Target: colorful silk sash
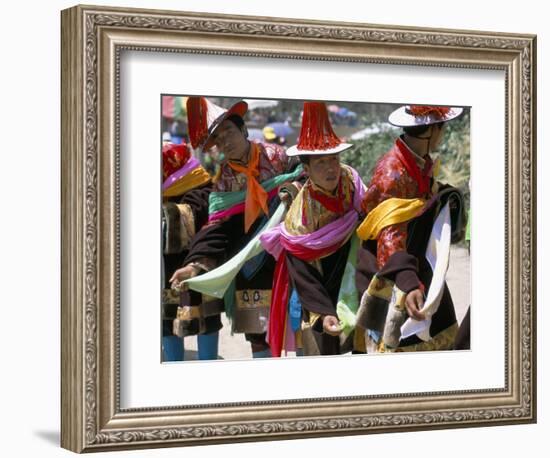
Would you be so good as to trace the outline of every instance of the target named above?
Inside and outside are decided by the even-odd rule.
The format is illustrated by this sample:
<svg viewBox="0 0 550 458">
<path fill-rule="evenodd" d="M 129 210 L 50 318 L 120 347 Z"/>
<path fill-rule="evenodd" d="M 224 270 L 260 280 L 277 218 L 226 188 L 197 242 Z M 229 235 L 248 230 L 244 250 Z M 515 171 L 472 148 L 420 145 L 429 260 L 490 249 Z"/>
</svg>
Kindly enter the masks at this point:
<svg viewBox="0 0 550 458">
<path fill-rule="evenodd" d="M 365 240 L 376 239 L 381 231 L 388 226 L 401 223 L 412 219 L 417 216 L 424 205 L 425 201 L 421 199 L 412 199 L 390 198 L 378 204 L 374 209 L 370 211 L 365 219 L 360 225 L 357 230 L 357 234 L 361 240 Z"/>
<path fill-rule="evenodd" d="M 445 284 L 445 279 L 449 264 L 451 237 L 451 221 L 449 204 L 448 202 L 440 212 L 433 226 L 425 255 L 432 269 L 433 274 L 430 286 L 426 296 L 426 301 L 420 311 L 427 317 L 423 320 L 419 321 L 410 318 L 401 326 L 401 340 L 415 334 L 424 341 L 429 341 L 432 337 L 429 332 L 433 315 L 437 312 L 443 295 Z"/>
<path fill-rule="evenodd" d="M 208 183 L 211 179 L 210 175 L 206 171 L 201 165 L 199 161 L 195 158 L 191 156 L 185 165 L 172 174 L 163 182 L 162 189 L 164 197 L 169 197 L 178 196 L 200 185 Z"/>
<path fill-rule="evenodd" d="M 233 280 L 248 261 L 264 251 L 259 239 L 261 235 L 281 222 L 285 211 L 285 204 L 280 204 L 276 209 L 273 214 L 242 250 L 222 265 L 204 274 L 192 278 L 185 281 L 188 288 L 217 298 L 222 298 L 232 285 Z M 245 198 L 245 190 L 235 192 L 214 192 L 210 194 L 209 203 L 209 211 L 216 220 L 223 211 L 229 211 L 236 205 L 242 204 Z M 265 181 L 262 185 L 269 195 L 275 195 L 280 185 L 286 182 L 297 178 L 304 172 L 301 165 L 289 173 L 280 175 Z M 218 216 L 214 213 L 218 211 Z"/>
<path fill-rule="evenodd" d="M 354 205 L 344 216 L 311 233 L 303 235 L 293 235 L 288 232 L 283 223 L 264 233 L 260 238 L 261 242 L 265 249 L 277 259 L 274 276 L 271 308 L 270 313 L 268 339 L 273 357 L 279 357 L 283 349 L 285 330 L 287 319 L 287 304 L 289 296 L 289 278 L 286 257 L 287 252 L 305 261 L 311 261 L 325 257 L 333 253 L 346 243 L 352 235 L 358 221 L 358 214 L 365 191 L 365 187 L 356 171 L 350 168 L 352 172 L 355 190 L 353 201 Z M 356 293 L 354 299 L 355 304 L 345 302 L 353 295 L 341 293 L 339 297 L 336 312 L 340 320 L 344 320 L 342 326 L 344 332 L 350 333 L 354 326 L 354 313 L 358 307 Z M 354 277 L 355 269 L 348 269 L 346 264 L 345 274 L 348 276 L 342 279 L 342 285 L 350 286 L 350 280 L 354 285 Z M 353 260 L 357 250 L 357 242 L 353 242 L 347 261 L 353 265 Z"/>
<path fill-rule="evenodd" d="M 225 210 L 221 210 L 210 215 L 208 219 L 210 221 L 214 221 L 225 218 L 231 217 L 231 216 L 245 212 L 245 202 L 241 202 Z M 277 187 L 268 192 L 268 201 L 271 201 L 272 198 L 277 195 L 278 191 Z M 222 194 L 221 192 L 217 194 Z"/>
<path fill-rule="evenodd" d="M 246 190 L 241 191 L 223 192 L 212 192 L 209 197 L 209 221 L 213 221 L 228 216 L 243 212 L 245 208 Z M 303 172 L 303 167 L 300 165 L 291 172 L 268 179 L 261 183 L 262 188 L 267 192 L 269 198 L 273 197 L 277 192 L 277 188 L 284 183 L 298 178 Z"/>
<path fill-rule="evenodd" d="M 218 298 L 223 298 L 225 293 L 230 286 L 233 280 L 246 262 L 263 251 L 262 245 L 260 242 L 260 236 L 266 231 L 274 227 L 281 222 L 285 209 L 284 204 L 280 204 L 272 216 L 263 227 L 248 243 L 245 247 L 229 260 L 220 266 L 204 274 L 189 279 L 184 282 L 190 289 Z"/>
</svg>

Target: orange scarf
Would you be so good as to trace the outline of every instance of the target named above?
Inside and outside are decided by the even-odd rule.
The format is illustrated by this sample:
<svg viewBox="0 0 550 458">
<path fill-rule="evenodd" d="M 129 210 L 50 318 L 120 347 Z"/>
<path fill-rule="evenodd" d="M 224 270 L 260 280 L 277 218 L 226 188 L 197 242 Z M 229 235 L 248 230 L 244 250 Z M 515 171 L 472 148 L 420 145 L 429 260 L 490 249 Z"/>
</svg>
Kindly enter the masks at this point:
<svg viewBox="0 0 550 458">
<path fill-rule="evenodd" d="M 250 157 L 247 166 L 242 166 L 228 161 L 228 164 L 234 171 L 245 174 L 247 178 L 247 190 L 245 202 L 245 232 L 246 234 L 259 215 L 261 209 L 268 216 L 268 209 L 267 204 L 268 194 L 255 178 L 259 176 L 259 164 L 261 151 L 259 145 L 251 143 Z"/>
</svg>

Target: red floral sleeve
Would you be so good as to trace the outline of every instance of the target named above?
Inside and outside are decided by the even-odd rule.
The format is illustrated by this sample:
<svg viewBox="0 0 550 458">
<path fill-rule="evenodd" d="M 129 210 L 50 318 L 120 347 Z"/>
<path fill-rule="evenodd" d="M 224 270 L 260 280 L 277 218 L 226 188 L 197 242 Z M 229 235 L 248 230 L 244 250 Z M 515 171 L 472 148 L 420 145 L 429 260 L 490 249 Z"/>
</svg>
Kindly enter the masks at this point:
<svg viewBox="0 0 550 458">
<path fill-rule="evenodd" d="M 392 254 L 398 251 L 402 251 L 406 250 L 407 230 L 407 223 L 402 223 L 390 226 L 383 229 L 380 233 L 377 242 L 377 263 L 379 268 L 381 268 Z"/>
<path fill-rule="evenodd" d="M 408 175 L 401 162 L 390 152 L 383 157 L 377 166 L 363 202 L 363 210 L 367 213 L 374 209 L 377 205 L 385 200 L 393 197 L 402 198 L 414 198 L 417 193 L 417 185 L 412 178 Z M 377 239 L 377 259 L 378 267 L 381 268 L 392 254 L 406 249 L 407 233 L 407 222 L 389 226 L 381 231 Z"/>
</svg>

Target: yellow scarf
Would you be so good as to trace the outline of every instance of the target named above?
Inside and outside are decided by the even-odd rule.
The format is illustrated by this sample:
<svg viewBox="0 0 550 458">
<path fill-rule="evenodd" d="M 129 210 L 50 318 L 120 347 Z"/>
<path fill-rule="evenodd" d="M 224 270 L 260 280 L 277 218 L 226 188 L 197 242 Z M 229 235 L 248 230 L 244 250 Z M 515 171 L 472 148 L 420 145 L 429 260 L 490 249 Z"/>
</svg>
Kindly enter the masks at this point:
<svg viewBox="0 0 550 458">
<path fill-rule="evenodd" d="M 163 197 L 170 197 L 183 195 L 184 193 L 201 185 L 208 183 L 211 179 L 210 175 L 206 171 L 203 167 L 198 167 L 175 182 L 168 188 L 163 191 Z"/>
<path fill-rule="evenodd" d="M 425 201 L 421 199 L 409 199 L 391 198 L 385 200 L 379 204 L 371 211 L 370 211 L 365 219 L 357 229 L 357 233 L 360 239 L 364 240 L 375 239 L 377 238 L 381 230 L 388 226 L 404 222 L 409 220 L 417 216 L 419 211 L 423 206 Z"/>
</svg>

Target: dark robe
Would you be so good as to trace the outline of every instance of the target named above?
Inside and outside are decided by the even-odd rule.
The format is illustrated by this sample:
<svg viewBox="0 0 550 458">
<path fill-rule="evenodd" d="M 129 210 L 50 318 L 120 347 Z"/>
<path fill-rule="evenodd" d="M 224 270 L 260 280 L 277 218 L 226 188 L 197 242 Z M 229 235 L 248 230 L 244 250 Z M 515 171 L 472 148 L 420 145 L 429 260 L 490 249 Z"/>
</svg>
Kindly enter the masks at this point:
<svg viewBox="0 0 550 458">
<path fill-rule="evenodd" d="M 323 332 L 322 318 L 327 315 L 336 315 L 336 307 L 340 286 L 349 252 L 350 246 L 350 240 L 337 251 L 321 260 L 322 274 L 313 265 L 287 253 L 287 263 L 289 274 L 302 306 L 303 313 L 302 317 L 304 321 L 309 322 L 311 312 L 320 314 L 321 318 L 317 320 L 311 330 L 315 334 L 322 355 L 340 354 L 340 340 L 338 336 L 332 336 Z"/>
<path fill-rule="evenodd" d="M 194 216 L 194 230 L 196 235 L 208 221 L 208 199 L 213 187 L 212 183 L 208 183 L 187 192 L 183 195 L 168 198 L 165 204 L 188 204 Z M 165 273 L 164 280 L 164 285 L 165 291 L 169 291 L 171 287 L 169 280 L 175 271 L 181 267 L 189 252 L 189 246 L 177 253 L 167 254 L 163 255 Z M 180 305 L 180 300 L 172 300 L 164 304 L 163 321 L 163 335 L 171 335 L 173 330 L 173 320 L 176 316 L 177 307 Z M 205 329 L 202 330 L 207 334 L 218 331 L 222 326 L 221 320 L 219 315 L 205 317 Z M 198 334 L 200 330 L 198 320 L 193 320 L 189 325 L 187 331 L 187 335 L 191 335 Z M 202 295 L 194 292 L 190 292 L 192 303 L 197 305 L 202 302 Z"/>
<path fill-rule="evenodd" d="M 450 198 L 458 200 L 451 209 L 451 226 L 452 230 L 451 243 L 460 240 L 463 234 L 463 227 L 462 196 L 458 190 L 449 186 L 445 186 L 426 203 L 422 214 L 407 223 L 407 234 L 406 251 L 395 252 L 381 269 L 377 269 L 377 241 L 371 241 L 363 242 L 363 246 L 366 250 L 359 254 L 361 269 L 357 269 L 357 283 L 362 292 L 366 289 L 375 273 L 381 274 L 391 262 L 392 266 L 392 274 L 386 278 L 395 282 L 397 288 L 406 293 L 418 288 L 423 285 L 426 293 L 429 289 L 433 274 L 431 267 L 425 256 L 426 250 L 434 223 L 440 211 Z M 457 325 L 453 301 L 448 288 L 445 283 L 442 298 L 437 312 L 433 315 L 430 330 L 430 335 L 435 336 Z M 421 339 L 414 335 L 400 341 L 398 348 L 404 348 L 423 343 Z M 454 340 L 454 336 L 449 337 Z"/>
</svg>

